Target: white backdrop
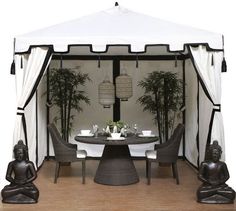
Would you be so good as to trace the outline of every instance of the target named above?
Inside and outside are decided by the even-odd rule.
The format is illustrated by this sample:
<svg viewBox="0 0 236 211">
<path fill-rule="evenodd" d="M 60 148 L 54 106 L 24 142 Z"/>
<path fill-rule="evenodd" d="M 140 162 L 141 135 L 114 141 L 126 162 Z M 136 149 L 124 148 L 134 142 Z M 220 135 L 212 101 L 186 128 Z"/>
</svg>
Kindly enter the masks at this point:
<svg viewBox="0 0 236 211">
<path fill-rule="evenodd" d="M 9 0 L 0 2 L 0 25 L 1 29 L 0 42 L 1 49 L 0 54 L 0 65 L 1 69 L 0 86 L 0 126 L 1 136 L 0 159 L 0 190 L 6 184 L 5 177 L 7 163 L 11 160 L 12 142 L 16 108 L 15 95 L 15 77 L 9 74 L 12 57 L 13 39 L 15 35 L 23 34 L 35 30 L 93 13 L 114 6 L 115 1 L 107 0 L 86 0 L 69 0 L 51 1 L 43 0 L 39 1 L 25 0 Z M 235 95 L 236 85 L 235 81 L 236 77 L 235 51 L 236 45 L 235 41 L 236 31 L 234 22 L 236 18 L 234 0 L 229 0 L 225 1 L 221 0 L 210 1 L 200 0 L 181 0 L 177 1 L 173 0 L 142 0 L 138 1 L 130 0 L 119 0 L 120 5 L 134 11 L 182 24 L 184 24 L 214 32 L 225 34 L 225 43 L 226 57 L 228 68 L 228 73 L 222 74 L 222 110 L 225 128 L 226 160 L 230 173 L 231 177 L 227 183 L 236 190 L 236 179 L 235 162 L 236 156 L 235 149 L 236 145 L 235 130 L 235 124 L 233 121 L 236 116 L 236 108 L 235 110 L 236 100 Z M 195 15 L 193 11 L 198 11 Z"/>
</svg>

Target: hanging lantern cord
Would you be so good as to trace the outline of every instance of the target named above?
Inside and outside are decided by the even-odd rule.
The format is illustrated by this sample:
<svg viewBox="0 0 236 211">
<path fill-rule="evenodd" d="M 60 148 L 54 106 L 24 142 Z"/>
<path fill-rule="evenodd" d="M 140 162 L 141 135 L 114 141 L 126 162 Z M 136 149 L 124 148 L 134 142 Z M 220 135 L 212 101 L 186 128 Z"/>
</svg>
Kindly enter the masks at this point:
<svg viewBox="0 0 236 211">
<path fill-rule="evenodd" d="M 177 67 L 177 54 L 175 54 L 175 67 Z"/>
<path fill-rule="evenodd" d="M 100 54 L 98 57 L 98 68 L 102 67 L 101 66 L 100 56 Z"/>
<path fill-rule="evenodd" d="M 60 69 L 64 68 L 63 67 L 63 58 L 61 53 L 60 60 Z"/>
<path fill-rule="evenodd" d="M 136 54 L 136 68 L 140 67 L 139 66 L 138 61 L 138 54 Z"/>
</svg>

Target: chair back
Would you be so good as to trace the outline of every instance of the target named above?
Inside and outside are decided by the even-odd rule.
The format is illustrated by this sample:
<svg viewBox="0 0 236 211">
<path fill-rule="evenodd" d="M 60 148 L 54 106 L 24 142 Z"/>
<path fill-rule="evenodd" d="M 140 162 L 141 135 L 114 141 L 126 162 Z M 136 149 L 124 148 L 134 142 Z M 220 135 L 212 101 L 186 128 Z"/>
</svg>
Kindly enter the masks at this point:
<svg viewBox="0 0 236 211">
<path fill-rule="evenodd" d="M 175 129 L 172 135 L 165 145 L 166 146 L 157 149 L 157 159 L 159 162 L 168 163 L 172 163 L 177 161 L 178 157 L 179 148 L 182 136 L 184 132 L 184 125 L 182 124 L 178 124 L 178 125 Z"/>
<path fill-rule="evenodd" d="M 70 147 L 67 146 L 65 141 L 61 138 L 61 136 L 54 123 L 52 123 L 48 125 L 48 129 L 51 136 L 52 141 L 55 155 L 55 159 L 59 162 L 70 162 L 74 160 L 76 160 L 76 149 L 74 149 Z"/>
</svg>

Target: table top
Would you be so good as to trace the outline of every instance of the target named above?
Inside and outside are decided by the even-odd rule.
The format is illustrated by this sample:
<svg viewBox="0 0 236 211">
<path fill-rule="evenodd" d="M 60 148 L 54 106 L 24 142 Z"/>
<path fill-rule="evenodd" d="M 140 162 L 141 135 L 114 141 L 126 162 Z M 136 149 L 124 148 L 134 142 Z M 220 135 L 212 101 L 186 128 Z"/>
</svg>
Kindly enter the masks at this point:
<svg viewBox="0 0 236 211">
<path fill-rule="evenodd" d="M 159 140 L 159 138 L 157 137 L 141 137 L 133 135 L 133 136 L 124 137 L 126 138 L 123 140 L 107 140 L 107 136 L 89 137 L 87 137 L 75 136 L 75 140 L 82 143 L 93 144 L 113 145 L 126 145 L 139 144 L 143 144 L 155 142 Z"/>
</svg>

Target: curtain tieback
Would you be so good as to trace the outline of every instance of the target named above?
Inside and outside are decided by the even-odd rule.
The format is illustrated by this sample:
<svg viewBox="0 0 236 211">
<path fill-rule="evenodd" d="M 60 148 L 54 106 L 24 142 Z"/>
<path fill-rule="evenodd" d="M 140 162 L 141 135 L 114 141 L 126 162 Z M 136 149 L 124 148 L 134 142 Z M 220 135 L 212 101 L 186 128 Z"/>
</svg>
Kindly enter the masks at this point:
<svg viewBox="0 0 236 211">
<path fill-rule="evenodd" d="M 18 107 L 17 110 L 17 115 L 23 115 L 24 113 L 24 108 Z"/>
</svg>

